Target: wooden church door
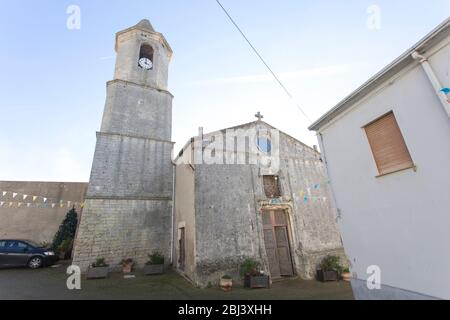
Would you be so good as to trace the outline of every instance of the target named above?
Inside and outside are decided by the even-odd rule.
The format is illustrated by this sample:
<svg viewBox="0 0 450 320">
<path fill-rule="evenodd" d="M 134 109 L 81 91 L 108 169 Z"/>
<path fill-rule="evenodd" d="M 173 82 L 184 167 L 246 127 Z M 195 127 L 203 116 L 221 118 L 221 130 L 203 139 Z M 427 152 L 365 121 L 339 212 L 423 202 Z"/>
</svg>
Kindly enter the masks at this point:
<svg viewBox="0 0 450 320">
<path fill-rule="evenodd" d="M 289 241 L 287 216 L 284 210 L 271 210 L 269 211 L 263 211 L 264 238 L 267 256 L 268 257 L 271 276 L 275 278 L 283 276 L 293 276 L 294 274 Z"/>
</svg>

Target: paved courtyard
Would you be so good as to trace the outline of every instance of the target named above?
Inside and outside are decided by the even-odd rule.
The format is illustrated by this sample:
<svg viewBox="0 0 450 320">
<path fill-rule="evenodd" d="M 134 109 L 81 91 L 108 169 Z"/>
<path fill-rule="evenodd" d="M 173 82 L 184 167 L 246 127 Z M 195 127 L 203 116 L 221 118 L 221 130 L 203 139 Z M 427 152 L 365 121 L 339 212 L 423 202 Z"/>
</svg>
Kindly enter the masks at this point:
<svg viewBox="0 0 450 320">
<path fill-rule="evenodd" d="M 111 274 L 108 279 L 98 280 L 86 280 L 82 278 L 82 289 L 72 291 L 67 289 L 66 284 L 67 275 L 65 274 L 66 266 L 36 270 L 24 269 L 0 269 L 0 299 L 58 299 L 62 300 L 77 299 L 144 299 L 183 300 L 212 299 L 223 300 L 232 299 L 247 300 L 284 299 L 288 300 L 313 299 L 353 299 L 350 283 L 342 282 L 321 283 L 314 281 L 305 281 L 297 279 L 292 279 L 275 282 L 271 289 L 265 289 L 251 290 L 240 287 L 233 288 L 232 292 L 224 292 L 218 288 L 199 289 L 193 286 L 181 276 L 172 271 L 160 276 L 145 276 L 139 273 L 135 273 L 136 278 L 126 279 L 120 274 Z"/>
</svg>

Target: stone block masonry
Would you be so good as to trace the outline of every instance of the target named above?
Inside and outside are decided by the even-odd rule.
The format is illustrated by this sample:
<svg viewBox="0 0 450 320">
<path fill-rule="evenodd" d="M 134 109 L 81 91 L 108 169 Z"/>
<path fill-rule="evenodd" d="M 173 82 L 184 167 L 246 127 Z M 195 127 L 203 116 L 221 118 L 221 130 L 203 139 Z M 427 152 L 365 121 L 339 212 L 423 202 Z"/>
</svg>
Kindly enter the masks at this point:
<svg viewBox="0 0 450 320">
<path fill-rule="evenodd" d="M 161 250 L 166 258 L 166 263 L 169 263 L 171 235 L 168 231 L 171 227 L 171 200 L 121 200 L 87 199 L 76 241 L 73 264 L 78 266 L 84 271 L 98 258 L 103 258 L 112 267 L 119 266 L 121 259 L 132 258 L 137 262 L 138 267 L 142 267 L 148 259 L 148 255 L 154 250 Z"/>
</svg>

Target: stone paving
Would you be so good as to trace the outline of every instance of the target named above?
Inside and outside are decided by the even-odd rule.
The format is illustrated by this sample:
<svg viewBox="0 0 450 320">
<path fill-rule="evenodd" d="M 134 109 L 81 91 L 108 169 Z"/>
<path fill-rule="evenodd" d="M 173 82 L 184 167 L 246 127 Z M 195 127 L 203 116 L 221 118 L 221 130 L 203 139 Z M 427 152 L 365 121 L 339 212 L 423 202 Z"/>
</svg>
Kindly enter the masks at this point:
<svg viewBox="0 0 450 320">
<path fill-rule="evenodd" d="M 135 278 L 125 280 L 122 274 L 118 273 L 111 274 L 108 279 L 96 280 L 86 280 L 82 277 L 81 290 L 68 290 L 66 286 L 67 275 L 65 274 L 66 266 L 62 266 L 55 268 L 48 268 L 36 270 L 24 269 L 0 269 L 0 299 L 31 299 L 35 300 L 44 299 L 72 300 L 83 299 L 119 299 L 172 300 L 197 300 L 201 299 L 210 300 L 225 300 L 229 299 L 248 300 L 284 299 L 289 300 L 315 300 L 342 299 L 346 300 L 353 299 L 352 291 L 349 283 L 343 281 L 339 282 L 322 283 L 315 281 L 305 281 L 298 279 L 291 279 L 275 282 L 270 289 L 249 290 L 236 285 L 231 292 L 226 292 L 214 287 L 203 289 L 196 288 L 184 278 L 172 271 L 160 276 L 145 276 L 139 272 L 135 273 Z"/>
</svg>

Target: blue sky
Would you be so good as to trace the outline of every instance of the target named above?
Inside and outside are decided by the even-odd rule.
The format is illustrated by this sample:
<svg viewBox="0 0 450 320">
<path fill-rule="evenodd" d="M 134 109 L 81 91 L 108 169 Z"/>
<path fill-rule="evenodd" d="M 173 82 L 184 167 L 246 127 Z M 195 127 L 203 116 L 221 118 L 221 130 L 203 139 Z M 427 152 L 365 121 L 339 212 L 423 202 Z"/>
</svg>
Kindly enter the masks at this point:
<svg viewBox="0 0 450 320">
<path fill-rule="evenodd" d="M 269 75 L 267 71 L 213 0 L 176 1 L 172 0 L 59 1 L 51 0 L 0 0 L 0 115 L 0 180 L 84 181 L 88 181 L 95 145 L 95 132 L 99 129 L 105 100 L 105 83 L 112 79 L 115 61 L 114 34 L 147 17 L 156 29 L 164 34 L 175 53 L 170 68 L 169 89 L 175 96 L 173 108 L 173 138 L 176 152 L 202 126 L 209 131 L 253 121 L 255 112 L 262 111 L 266 121 L 310 145 L 316 144 L 315 135 L 307 130 L 308 122 Z M 229 11 L 310 117 L 316 119 L 447 18 L 450 12 L 450 0 L 347 1 L 253 0 L 221 0 Z M 74 4 L 81 8 L 81 30 L 69 30 L 66 26 L 68 6 Z M 367 27 L 367 7 L 377 5 L 381 10 L 381 30 L 372 30 Z"/>
</svg>

